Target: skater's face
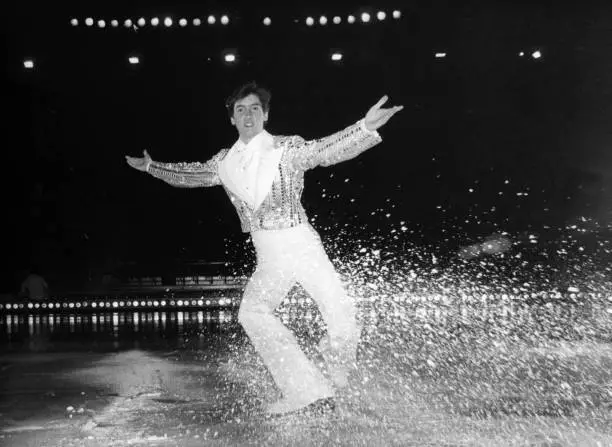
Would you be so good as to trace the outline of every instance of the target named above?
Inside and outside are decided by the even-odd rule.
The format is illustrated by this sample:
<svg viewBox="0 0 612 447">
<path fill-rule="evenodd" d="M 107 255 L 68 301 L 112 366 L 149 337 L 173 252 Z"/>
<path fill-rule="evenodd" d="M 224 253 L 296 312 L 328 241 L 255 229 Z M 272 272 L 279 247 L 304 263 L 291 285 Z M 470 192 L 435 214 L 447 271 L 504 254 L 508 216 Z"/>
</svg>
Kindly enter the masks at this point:
<svg viewBox="0 0 612 447">
<path fill-rule="evenodd" d="M 237 128 L 240 138 L 247 144 L 251 139 L 262 131 L 264 127 L 264 123 L 268 120 L 268 112 L 264 112 L 261 102 L 256 94 L 251 94 L 234 103 L 233 115 L 230 119 L 232 124 Z"/>
</svg>

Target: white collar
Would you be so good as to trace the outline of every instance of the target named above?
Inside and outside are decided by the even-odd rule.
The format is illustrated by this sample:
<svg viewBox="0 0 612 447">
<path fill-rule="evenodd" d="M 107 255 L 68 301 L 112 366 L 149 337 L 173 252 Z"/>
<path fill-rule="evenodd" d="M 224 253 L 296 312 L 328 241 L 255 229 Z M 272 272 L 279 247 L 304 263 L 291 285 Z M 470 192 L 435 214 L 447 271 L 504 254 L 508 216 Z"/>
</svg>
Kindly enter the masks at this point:
<svg viewBox="0 0 612 447">
<path fill-rule="evenodd" d="M 260 148 L 264 146 L 266 142 L 267 142 L 274 137 L 264 129 L 256 135 L 247 143 L 246 143 L 239 137 L 236 141 L 232 147 L 232 149 L 254 148 Z"/>
</svg>

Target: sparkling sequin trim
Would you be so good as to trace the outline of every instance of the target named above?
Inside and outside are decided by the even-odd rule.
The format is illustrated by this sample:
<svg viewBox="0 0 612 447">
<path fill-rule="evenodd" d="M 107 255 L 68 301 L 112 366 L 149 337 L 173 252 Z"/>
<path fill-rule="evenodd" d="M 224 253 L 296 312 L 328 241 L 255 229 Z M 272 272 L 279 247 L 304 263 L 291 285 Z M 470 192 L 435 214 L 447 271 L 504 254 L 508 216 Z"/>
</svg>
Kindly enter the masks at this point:
<svg viewBox="0 0 612 447">
<path fill-rule="evenodd" d="M 308 221 L 301 199 L 304 186 L 304 171 L 319 166 L 330 166 L 353 158 L 382 141 L 377 131 L 368 131 L 362 120 L 341 131 L 321 139 L 307 141 L 298 136 L 274 136 L 274 142 L 276 149 L 284 151 L 279 164 L 278 171 L 268 195 L 260 207 L 255 211 L 228 189 L 224 187 L 238 214 L 243 232 L 249 232 L 259 230 L 275 230 L 293 227 Z M 165 163 L 153 162 L 148 170 L 152 175 L 174 186 L 181 187 L 204 187 L 222 185 L 218 173 L 218 166 L 229 150 L 225 148 L 205 163 Z"/>
</svg>

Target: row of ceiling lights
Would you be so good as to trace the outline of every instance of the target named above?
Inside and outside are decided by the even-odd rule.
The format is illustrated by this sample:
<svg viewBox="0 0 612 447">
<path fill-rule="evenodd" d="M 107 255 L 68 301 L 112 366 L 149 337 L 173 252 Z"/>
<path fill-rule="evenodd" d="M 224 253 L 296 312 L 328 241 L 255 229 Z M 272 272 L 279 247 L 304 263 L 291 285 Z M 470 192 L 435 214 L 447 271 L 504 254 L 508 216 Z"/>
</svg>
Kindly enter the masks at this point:
<svg viewBox="0 0 612 447">
<path fill-rule="evenodd" d="M 151 26 L 156 27 L 163 23 L 164 27 L 171 27 L 174 23 L 172 17 L 168 16 L 161 21 L 159 17 L 154 17 L 147 21 L 144 17 L 134 20 L 128 18 L 123 21 L 123 26 L 127 28 L 131 28 L 136 26 L 142 28 L 148 24 Z M 95 24 L 100 28 L 105 28 L 107 24 L 106 20 L 102 19 L 95 20 L 89 16 L 83 22 L 87 27 L 91 27 Z M 326 15 L 321 15 L 318 19 L 319 25 L 325 25 L 330 21 L 335 24 L 342 24 L 342 17 L 337 15 L 329 20 Z M 360 22 L 367 23 L 372 20 L 372 15 L 366 11 L 360 14 Z M 374 15 L 379 21 L 383 21 L 388 17 L 386 11 L 379 11 Z M 309 16 L 304 19 L 304 23 L 308 26 L 313 26 L 316 22 L 315 17 Z M 218 20 L 221 25 L 228 25 L 230 20 L 228 15 L 222 15 Z M 206 20 L 208 24 L 214 25 L 217 21 L 217 17 L 213 15 L 209 15 Z M 355 15 L 348 15 L 346 19 L 347 23 L 352 24 L 358 20 Z M 188 25 L 189 21 L 185 18 L 178 19 L 179 26 L 184 27 Z M 395 9 L 391 16 L 395 19 L 401 19 L 401 11 Z M 271 25 L 272 21 L 270 17 L 267 16 L 262 19 L 262 23 L 267 26 Z M 195 18 L 190 22 L 195 26 L 200 26 L 203 21 L 199 18 Z M 112 19 L 109 23 L 111 27 L 118 27 L 120 23 L 117 19 Z M 79 26 L 80 22 L 78 18 L 72 18 L 70 22 L 72 26 Z M 298 18 L 294 21 L 299 23 Z"/>
<path fill-rule="evenodd" d="M 223 55 L 223 60 L 227 63 L 231 64 L 237 62 L 237 54 L 233 52 L 225 52 Z M 341 61 L 344 57 L 342 52 L 338 51 L 334 51 L 330 53 L 330 59 L 335 62 Z M 140 64 L 140 56 L 133 55 L 128 57 L 128 62 L 133 65 Z M 34 59 L 24 59 L 23 64 L 26 69 L 34 69 Z M 447 57 L 447 53 L 443 52 L 436 52 L 433 56 L 437 59 L 442 59 Z M 531 57 L 534 59 L 540 59 L 542 55 L 541 51 L 537 50 L 531 53 Z M 519 52 L 519 56 L 524 57 L 525 55 L 524 51 Z"/>
</svg>

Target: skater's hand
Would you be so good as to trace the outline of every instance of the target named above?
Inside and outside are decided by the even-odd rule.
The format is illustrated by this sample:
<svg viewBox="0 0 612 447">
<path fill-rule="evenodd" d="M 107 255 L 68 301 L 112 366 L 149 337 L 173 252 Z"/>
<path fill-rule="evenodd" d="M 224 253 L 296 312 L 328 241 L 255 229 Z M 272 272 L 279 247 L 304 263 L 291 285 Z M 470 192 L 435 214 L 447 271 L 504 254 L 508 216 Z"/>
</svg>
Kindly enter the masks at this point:
<svg viewBox="0 0 612 447">
<path fill-rule="evenodd" d="M 365 125 L 368 130 L 373 131 L 384 125 L 394 114 L 403 109 L 403 106 L 396 106 L 389 108 L 384 109 L 380 107 L 388 100 L 388 95 L 384 95 L 375 105 L 370 108 L 365 117 Z"/>
<path fill-rule="evenodd" d="M 146 172 L 152 161 L 152 160 L 146 149 L 143 151 L 144 157 L 140 158 L 135 157 L 125 156 L 128 164 L 132 167 L 140 171 Z"/>
</svg>

